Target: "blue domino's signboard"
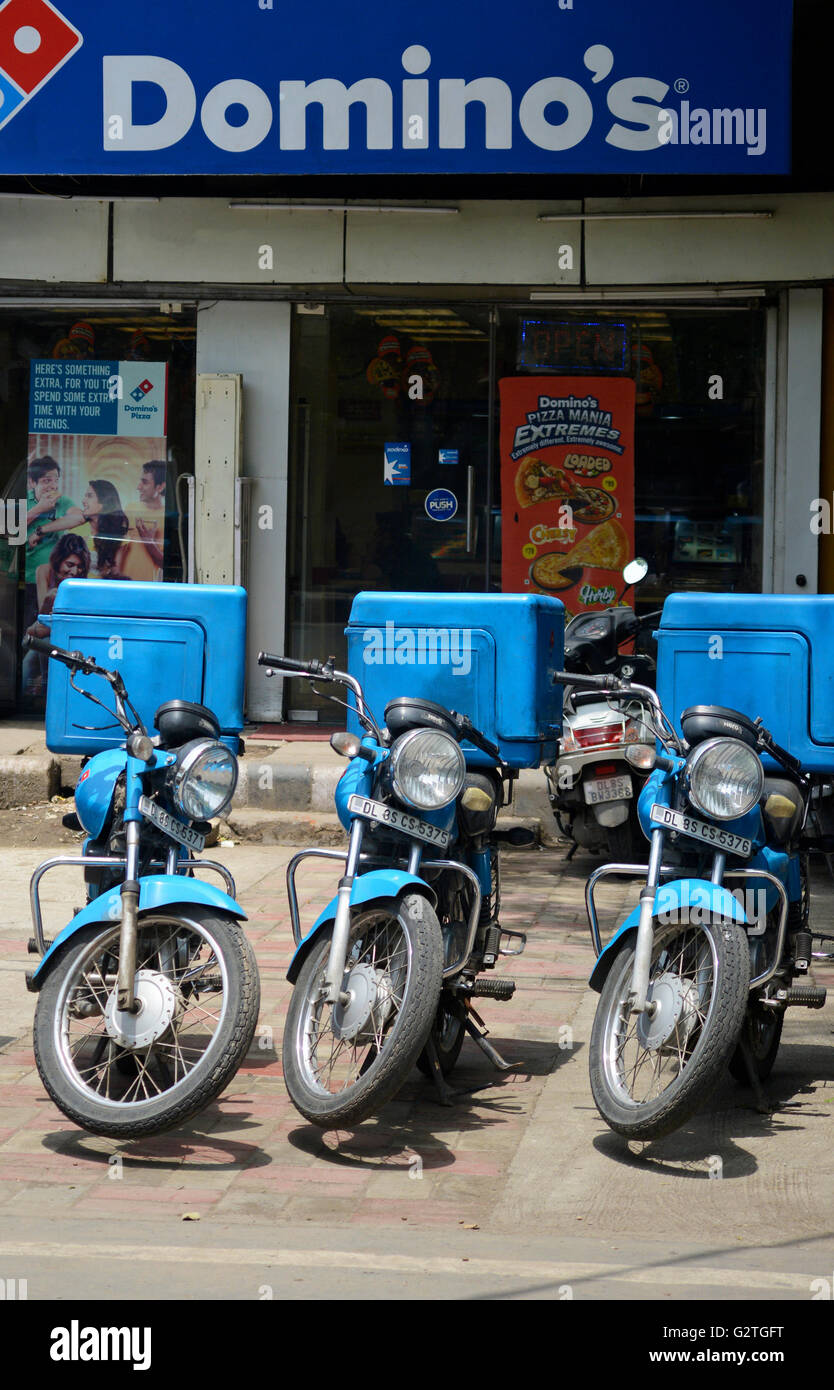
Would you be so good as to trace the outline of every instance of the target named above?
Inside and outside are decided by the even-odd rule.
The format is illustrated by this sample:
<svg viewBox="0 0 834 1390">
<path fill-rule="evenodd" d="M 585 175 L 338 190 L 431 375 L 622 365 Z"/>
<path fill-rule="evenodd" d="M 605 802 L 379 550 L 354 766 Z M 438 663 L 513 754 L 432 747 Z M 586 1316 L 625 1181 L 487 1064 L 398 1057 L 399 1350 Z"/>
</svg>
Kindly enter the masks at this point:
<svg viewBox="0 0 834 1390">
<path fill-rule="evenodd" d="M 421 0 L 420 5 L 353 6 L 330 0 L 304 7 L 281 0 L 55 0 L 0 0 L 0 171 L 9 174 L 97 174 L 522 173 L 781 174 L 790 172 L 791 0 L 627 0 Z"/>
</svg>

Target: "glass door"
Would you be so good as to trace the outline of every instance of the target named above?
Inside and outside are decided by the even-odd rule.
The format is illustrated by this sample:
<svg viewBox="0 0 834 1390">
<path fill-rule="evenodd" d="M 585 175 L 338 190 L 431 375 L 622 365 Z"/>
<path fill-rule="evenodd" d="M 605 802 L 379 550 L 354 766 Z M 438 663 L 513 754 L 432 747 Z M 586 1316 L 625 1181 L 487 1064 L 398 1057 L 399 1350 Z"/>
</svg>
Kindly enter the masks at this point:
<svg viewBox="0 0 834 1390">
<path fill-rule="evenodd" d="M 294 319 L 288 566 L 290 655 L 345 658 L 344 632 L 353 598 L 361 589 L 483 591 L 486 585 L 488 496 L 489 311 L 486 307 L 370 306 L 328 306 L 323 313 L 296 312 Z M 298 681 L 289 685 L 289 718 L 333 721 L 333 712 Z"/>
</svg>

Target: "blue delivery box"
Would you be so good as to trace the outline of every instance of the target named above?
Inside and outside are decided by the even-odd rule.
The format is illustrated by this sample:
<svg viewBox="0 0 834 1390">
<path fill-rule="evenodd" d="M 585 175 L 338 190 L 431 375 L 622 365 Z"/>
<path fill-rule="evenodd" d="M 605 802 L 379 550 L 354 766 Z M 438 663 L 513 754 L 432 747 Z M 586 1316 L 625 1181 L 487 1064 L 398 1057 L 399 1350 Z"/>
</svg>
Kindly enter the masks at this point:
<svg viewBox="0 0 834 1390">
<path fill-rule="evenodd" d="M 718 704 L 737 709 L 752 718 L 760 717 L 777 742 L 799 759 L 807 771 L 834 774 L 834 595 L 812 596 L 750 594 L 672 594 L 666 601 L 658 632 L 657 690 L 664 708 L 679 730 L 682 710 L 694 704 Z"/>
<path fill-rule="evenodd" d="M 151 734 L 156 710 L 167 700 L 182 699 L 206 705 L 218 717 L 222 738 L 236 752 L 243 723 L 246 623 L 246 591 L 241 587 L 103 580 L 69 579 L 60 583 L 50 620 L 50 639 L 58 646 L 83 652 L 103 667 L 120 670 L 131 699 Z M 90 754 L 122 744 L 124 736 L 119 726 L 90 730 L 90 724 L 107 724 L 105 711 L 97 721 L 94 707 L 70 686 L 70 671 L 58 662 L 49 662 L 46 719 L 46 745 L 52 752 Z M 77 677 L 77 682 L 105 700 L 110 690 L 98 677 Z"/>
<path fill-rule="evenodd" d="M 386 704 L 392 699 L 410 697 L 428 699 L 468 716 L 476 727 L 499 748 L 506 763 L 515 769 L 534 767 L 553 760 L 561 728 L 562 688 L 553 684 L 552 673 L 563 667 L 564 607 L 559 599 L 536 595 L 462 593 L 362 592 L 355 597 L 346 631 L 349 673 L 360 682 L 373 714 L 381 724 Z M 488 756 L 464 743 L 467 760 L 471 765 L 489 764 Z M 360 733 L 358 722 L 351 715 L 347 728 Z"/>
</svg>

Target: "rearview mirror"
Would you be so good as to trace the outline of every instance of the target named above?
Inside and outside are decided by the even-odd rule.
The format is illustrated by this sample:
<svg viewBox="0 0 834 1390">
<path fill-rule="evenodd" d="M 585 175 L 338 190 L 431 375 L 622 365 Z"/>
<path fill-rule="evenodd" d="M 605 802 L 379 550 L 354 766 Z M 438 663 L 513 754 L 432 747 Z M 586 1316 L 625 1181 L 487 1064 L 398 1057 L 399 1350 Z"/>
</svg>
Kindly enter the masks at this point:
<svg viewBox="0 0 834 1390">
<path fill-rule="evenodd" d="M 649 567 L 647 561 L 641 557 L 636 557 L 626 565 L 622 572 L 624 581 L 628 587 L 634 586 L 642 581 L 648 572 Z"/>
</svg>

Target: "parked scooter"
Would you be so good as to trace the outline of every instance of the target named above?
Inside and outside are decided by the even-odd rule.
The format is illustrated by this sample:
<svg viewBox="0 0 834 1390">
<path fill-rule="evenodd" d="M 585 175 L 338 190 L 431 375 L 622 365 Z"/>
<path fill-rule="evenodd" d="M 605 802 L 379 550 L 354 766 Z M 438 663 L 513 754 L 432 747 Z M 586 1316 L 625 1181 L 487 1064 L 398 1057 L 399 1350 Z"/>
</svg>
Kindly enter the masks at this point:
<svg viewBox="0 0 834 1390">
<path fill-rule="evenodd" d="M 78 675 L 98 677 L 108 682 L 126 743 L 93 756 L 83 768 L 75 794 L 77 816 L 64 821 L 87 832 L 81 855 L 52 858 L 35 869 L 30 889 L 35 935 L 28 948 L 43 957 L 26 985 L 38 995 L 34 1026 L 35 1059 L 43 1084 L 64 1115 L 94 1133 L 125 1139 L 155 1134 L 189 1119 L 224 1090 L 246 1055 L 254 1035 L 260 999 L 258 971 L 252 951 L 239 923 L 246 915 L 235 900 L 235 882 L 222 864 L 193 857 L 204 847 L 209 820 L 230 805 L 237 782 L 237 758 L 220 740 L 218 723 L 209 708 L 179 699 L 162 704 L 154 719 L 160 735 L 151 738 L 129 698 L 120 672 L 98 667 L 91 658 L 57 647 L 45 639 L 29 638 L 26 645 L 69 667 L 72 687 L 112 715 L 109 706 L 75 682 Z M 52 942 L 44 938 L 39 897 L 40 880 L 49 869 L 70 866 L 82 868 L 88 901 Z M 193 877 L 197 864 L 221 875 L 228 893 Z"/>
<path fill-rule="evenodd" d="M 282 1053 L 285 1084 L 295 1107 L 310 1121 L 325 1128 L 357 1124 L 377 1111 L 398 1092 L 416 1061 L 434 1080 L 443 1103 L 453 1095 L 445 1080 L 455 1064 L 467 1032 L 501 1071 L 509 1067 L 486 1039 L 487 1030 L 472 1004 L 479 997 L 508 1001 L 516 989 L 512 979 L 482 977 L 502 955 L 521 954 L 526 937 L 500 926 L 498 843 L 532 844 L 532 836 L 522 830 L 494 830 L 509 771 L 496 748 L 462 715 L 424 699 L 394 699 L 385 706 L 385 727 L 379 728 L 366 705 L 360 683 L 328 662 L 303 662 L 263 653 L 257 659 L 272 672 L 348 687 L 364 734 L 334 733 L 330 744 L 350 762 L 336 789 L 336 808 L 349 836 L 348 850 L 305 849 L 289 861 L 287 880 L 295 953 L 287 976 L 294 986 L 286 1021 Z M 312 856 L 343 861 L 337 894 L 302 937 L 295 877 L 298 864 Z M 492 768 L 467 769 L 463 740 L 495 760 Z"/>
<path fill-rule="evenodd" d="M 591 1087 L 599 1113 L 612 1129 L 634 1140 L 662 1137 L 683 1124 L 709 1095 L 729 1062 L 734 1075 L 751 1083 L 762 1105 L 760 1082 L 768 1075 L 777 1054 L 785 1011 L 789 1006 L 823 1007 L 826 991 L 807 982 L 811 956 L 806 850 L 814 843 L 803 836 L 813 788 L 797 762 L 761 724 L 734 710 L 710 705 L 691 707 L 680 717 L 684 738 L 679 740 L 653 691 L 606 677 L 587 677 L 583 684 L 629 696 L 637 690 L 652 705 L 653 729 L 665 752 L 639 744 L 627 750 L 629 761 L 650 774 L 638 801 L 640 823 L 651 844 L 648 868 L 616 863 L 596 870 L 587 881 L 586 902 L 597 961 L 589 982 L 600 995 L 590 1042 Z M 646 876 L 639 902 L 603 950 L 594 897 L 598 881 L 608 874 Z M 814 935 L 834 939 L 834 930 L 814 927 Z M 577 679 L 561 672 L 557 680 Z"/>
<path fill-rule="evenodd" d="M 655 738 L 646 720 L 643 700 L 605 697 L 574 682 L 565 692 L 562 735 L 556 762 L 546 769 L 550 799 L 559 830 L 573 842 L 568 858 L 581 846 L 616 860 L 641 858 L 645 848 L 636 813 L 636 798 L 644 779 L 624 755 L 633 743 L 653 744 Z M 641 640 L 661 616 L 659 611 L 638 618 L 631 607 L 623 605 L 573 617 L 565 632 L 565 669 L 578 675 L 610 675 L 653 684 L 656 663 L 652 652 L 639 650 Z M 626 588 L 639 584 L 649 570 L 645 560 L 637 558 L 622 570 Z M 619 649 L 631 642 L 635 648 L 628 654 Z"/>
</svg>

